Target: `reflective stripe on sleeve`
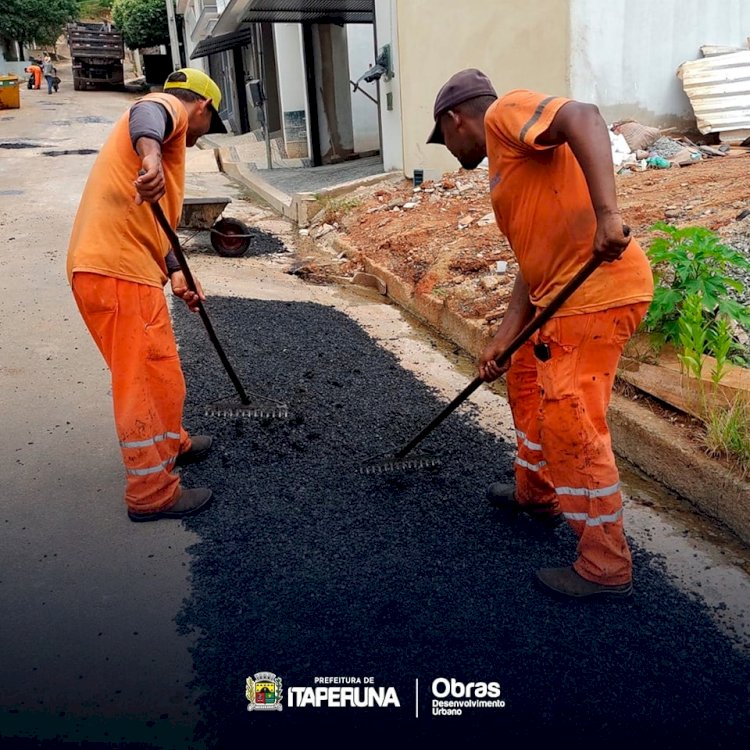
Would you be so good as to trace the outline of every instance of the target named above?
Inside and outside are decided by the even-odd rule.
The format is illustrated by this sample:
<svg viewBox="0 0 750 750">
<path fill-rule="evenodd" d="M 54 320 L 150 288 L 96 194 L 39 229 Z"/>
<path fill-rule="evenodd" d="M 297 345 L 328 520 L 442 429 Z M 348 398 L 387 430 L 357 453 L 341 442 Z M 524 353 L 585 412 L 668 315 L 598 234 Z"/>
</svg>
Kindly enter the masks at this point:
<svg viewBox="0 0 750 750">
<path fill-rule="evenodd" d="M 545 108 L 555 97 L 553 96 L 549 96 L 540 102 L 531 117 L 525 124 L 519 134 L 519 139 L 522 143 L 526 143 L 525 139 L 527 134 L 530 129 L 541 117 Z"/>
</svg>

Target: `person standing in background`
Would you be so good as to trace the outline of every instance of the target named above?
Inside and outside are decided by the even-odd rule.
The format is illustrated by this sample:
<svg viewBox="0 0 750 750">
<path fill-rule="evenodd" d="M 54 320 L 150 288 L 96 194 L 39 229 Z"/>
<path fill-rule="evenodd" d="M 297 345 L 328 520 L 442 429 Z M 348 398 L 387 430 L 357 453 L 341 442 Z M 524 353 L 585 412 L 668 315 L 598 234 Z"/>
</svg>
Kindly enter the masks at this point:
<svg viewBox="0 0 750 750">
<path fill-rule="evenodd" d="M 48 87 L 48 94 L 51 95 L 53 91 L 55 75 L 55 69 L 49 55 L 45 55 L 43 59 L 42 72 L 47 83 Z"/>
</svg>

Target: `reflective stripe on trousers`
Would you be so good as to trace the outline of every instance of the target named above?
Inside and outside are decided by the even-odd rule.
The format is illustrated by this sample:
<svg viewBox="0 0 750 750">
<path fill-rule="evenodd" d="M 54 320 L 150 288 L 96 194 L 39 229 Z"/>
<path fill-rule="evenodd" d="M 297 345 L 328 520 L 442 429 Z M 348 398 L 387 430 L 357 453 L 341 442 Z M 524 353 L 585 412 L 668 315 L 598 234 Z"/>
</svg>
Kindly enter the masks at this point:
<svg viewBox="0 0 750 750">
<path fill-rule="evenodd" d="M 137 512 L 158 511 L 172 504 L 179 491 L 179 477 L 172 472 L 177 454 L 190 448 L 190 439 L 181 424 L 185 385 L 163 290 L 159 288 L 90 273 L 73 274 L 73 292 L 81 314 L 111 373 L 115 421 L 127 480 L 125 500 L 129 508 Z"/>
<path fill-rule="evenodd" d="M 578 558 L 573 565 L 578 573 L 589 580 L 613 585 L 629 582 L 632 576 L 631 558 L 623 528 L 621 491 L 606 416 L 617 366 L 624 344 L 636 329 L 648 307 L 646 302 L 593 313 L 554 317 L 514 355 L 507 377 L 508 393 L 518 437 L 518 457 L 516 461 L 516 495 L 519 502 L 548 503 L 550 507 L 561 510 L 578 537 Z M 551 357 L 543 363 L 534 356 L 533 347 L 540 340 L 550 347 Z"/>
</svg>

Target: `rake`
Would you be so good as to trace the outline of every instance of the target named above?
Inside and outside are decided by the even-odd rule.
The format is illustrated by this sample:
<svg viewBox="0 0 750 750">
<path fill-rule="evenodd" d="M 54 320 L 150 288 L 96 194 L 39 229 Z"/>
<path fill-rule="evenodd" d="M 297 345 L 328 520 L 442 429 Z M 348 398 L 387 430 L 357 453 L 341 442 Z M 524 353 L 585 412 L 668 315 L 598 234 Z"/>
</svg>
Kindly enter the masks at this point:
<svg viewBox="0 0 750 750">
<path fill-rule="evenodd" d="M 425 454 L 414 456 L 409 456 L 413 449 L 419 444 L 457 408 L 467 400 L 484 382 L 481 378 L 477 377 L 427 425 L 399 450 L 384 459 L 385 453 L 366 459 L 358 468 L 359 473 L 368 475 L 383 474 L 419 469 L 437 468 L 440 464 L 439 458 Z M 504 365 L 517 350 L 540 328 L 552 317 L 567 300 L 603 261 L 598 255 L 594 255 L 560 291 L 550 304 L 523 328 L 506 349 L 495 361 L 498 366 Z M 624 235 L 629 237 L 630 229 L 624 226 Z"/>
<path fill-rule="evenodd" d="M 205 415 L 232 418 L 237 417 L 260 418 L 288 418 L 288 409 L 287 405 L 273 399 L 253 393 L 253 401 L 248 395 L 231 364 L 215 332 L 214 328 L 202 301 L 198 299 L 198 311 L 213 346 L 241 401 L 227 399 L 208 404 L 205 408 Z M 158 223 L 166 235 L 185 276 L 189 289 L 197 294 L 197 287 L 189 267 L 178 237 L 166 218 L 159 203 L 151 203 L 151 207 Z"/>
</svg>

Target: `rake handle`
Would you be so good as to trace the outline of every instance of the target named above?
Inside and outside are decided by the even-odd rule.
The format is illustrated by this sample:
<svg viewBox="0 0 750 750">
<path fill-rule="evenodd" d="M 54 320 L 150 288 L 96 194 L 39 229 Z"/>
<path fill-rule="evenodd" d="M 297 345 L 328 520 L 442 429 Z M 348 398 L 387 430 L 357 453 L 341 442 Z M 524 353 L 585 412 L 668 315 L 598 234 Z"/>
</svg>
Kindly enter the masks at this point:
<svg viewBox="0 0 750 750">
<path fill-rule="evenodd" d="M 250 401 L 242 384 L 232 366 L 215 332 L 214 328 L 202 301 L 198 297 L 197 304 L 199 314 L 208 334 L 209 338 L 217 353 L 243 404 L 248 405 Z M 178 237 L 166 218 L 160 205 L 157 201 L 150 204 L 157 221 L 167 237 L 184 274 L 190 291 L 198 294 L 196 283 L 188 265 L 186 257 L 183 251 Z"/>
<path fill-rule="evenodd" d="M 593 255 L 589 260 L 562 289 L 546 308 L 530 321 L 526 325 L 513 340 L 505 350 L 495 361 L 498 366 L 504 365 L 510 358 L 531 336 L 535 332 L 545 324 L 603 261 L 599 256 Z M 406 455 L 437 427 L 459 406 L 483 384 L 483 380 L 477 377 L 426 426 L 395 454 L 395 458 L 400 459 Z M 630 232 L 629 227 L 624 227 L 624 232 L 627 237 Z"/>
</svg>

